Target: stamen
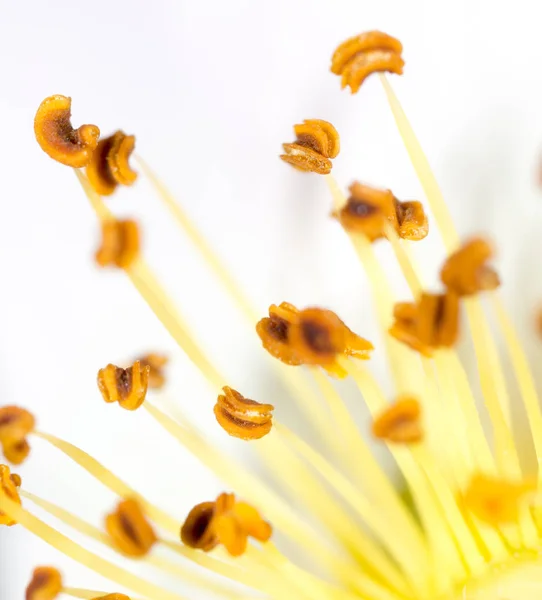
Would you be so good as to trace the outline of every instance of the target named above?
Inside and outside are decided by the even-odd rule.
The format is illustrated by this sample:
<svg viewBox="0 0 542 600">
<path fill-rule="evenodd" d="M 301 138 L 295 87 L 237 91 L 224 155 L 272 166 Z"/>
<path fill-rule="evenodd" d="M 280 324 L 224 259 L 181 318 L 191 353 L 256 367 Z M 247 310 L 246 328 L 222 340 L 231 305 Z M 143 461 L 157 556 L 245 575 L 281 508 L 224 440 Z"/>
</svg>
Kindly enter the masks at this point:
<svg viewBox="0 0 542 600">
<path fill-rule="evenodd" d="M 373 507 L 363 495 L 346 479 L 334 470 L 332 466 L 317 452 L 293 434 L 284 425 L 276 425 L 276 429 L 323 478 L 328 481 L 331 487 L 344 498 L 370 529 L 380 538 L 379 542 L 387 547 L 387 551 L 395 558 L 409 576 L 413 578 L 416 585 L 422 585 L 426 582 L 416 581 L 412 574 L 417 572 L 416 561 L 423 560 L 422 556 L 415 554 L 406 543 L 397 544 L 395 537 L 397 531 L 392 523 L 387 518 L 382 520 L 380 512 L 375 512 Z M 375 547 L 374 549 L 368 549 L 368 556 L 372 559 L 380 555 Z M 387 577 L 391 577 L 388 569 Z M 380 564 L 378 568 L 383 568 Z"/>
<path fill-rule="evenodd" d="M 151 519 L 165 530 L 176 536 L 178 532 L 178 522 L 163 511 L 147 501 L 138 493 L 126 484 L 90 455 L 72 444 L 52 435 L 36 431 L 34 435 L 46 441 L 70 458 L 96 479 L 120 497 L 131 497 L 137 499 Z"/>
<path fill-rule="evenodd" d="M 379 74 L 380 80 L 383 86 L 398 129 L 406 149 L 436 220 L 437 225 L 448 253 L 453 252 L 459 245 L 459 237 L 453 228 L 451 215 L 442 195 L 438 184 L 425 155 L 405 114 L 392 88 L 384 74 Z"/>
<path fill-rule="evenodd" d="M 272 473 L 286 465 L 293 469 L 295 476 L 286 480 L 286 487 L 292 490 L 294 498 L 303 497 L 303 510 L 313 513 L 321 524 L 329 530 L 364 568 L 364 582 L 359 578 L 357 582 L 358 589 L 365 594 L 371 586 L 371 582 L 375 579 L 380 583 L 383 579 L 390 588 L 400 591 L 409 586 L 390 559 L 367 533 L 353 521 L 349 512 L 344 511 L 343 507 L 337 504 L 335 497 L 328 494 L 318 478 L 314 477 L 285 442 L 295 438 L 290 431 L 288 439 L 274 433 L 262 443 L 263 450 L 269 457 L 268 465 Z M 269 449 L 265 446 L 270 442 L 273 437 L 273 445 Z M 328 468 L 333 472 L 333 467 L 328 464 Z M 296 443 L 304 444 L 300 439 Z"/>
<path fill-rule="evenodd" d="M 260 319 L 260 315 L 235 281 L 230 272 L 210 246 L 202 234 L 174 198 L 171 193 L 144 161 L 138 156 L 138 162 L 142 170 L 156 190 L 159 197 L 170 212 L 181 229 L 188 237 L 230 297 L 233 299 L 252 326 Z M 284 369 L 273 360 L 272 365 L 275 369 L 277 374 L 293 393 L 294 398 L 299 405 L 307 420 L 311 422 L 320 436 L 329 448 L 336 448 L 324 414 L 314 409 L 320 402 L 300 370 Z M 99 215 L 104 205 L 101 201 L 97 203 L 95 198 L 92 202 Z"/>
<path fill-rule="evenodd" d="M 62 508 L 27 491 L 22 491 L 20 495 L 29 500 L 69 527 L 81 534 L 97 541 L 113 550 L 117 551 L 116 547 L 109 536 L 100 529 L 90 524 Z M 154 554 L 145 556 L 142 560 L 151 566 L 179 578 L 184 582 L 193 585 L 220 595 L 231 591 L 224 584 L 210 580 L 208 576 L 197 573 L 181 564 L 171 562 L 160 556 Z M 248 585 L 245 581 L 241 581 L 237 575 L 238 568 L 228 566 L 221 571 L 216 569 L 217 559 L 212 559 L 201 566 L 217 574 L 225 576 L 234 581 Z M 184 556 L 196 564 L 200 564 L 191 556 Z M 162 545 L 167 546 L 169 542 L 161 540 Z"/>
<path fill-rule="evenodd" d="M 2 493 L 0 493 L 0 509 L 6 513 L 29 531 L 65 555 L 119 585 L 153 598 L 159 598 L 163 600 L 185 600 L 183 597 L 151 583 L 119 567 L 82 547 L 45 523 L 9 499 Z"/>
<path fill-rule="evenodd" d="M 347 565 L 330 550 L 326 546 L 317 534 L 301 520 L 289 504 L 276 495 L 274 491 L 224 455 L 197 435 L 193 428 L 187 429 L 177 423 L 147 401 L 144 406 L 157 421 L 181 444 L 199 458 L 201 462 L 214 472 L 233 489 L 262 509 L 267 518 L 272 522 L 274 527 L 289 536 L 293 541 L 309 551 L 314 560 L 319 562 L 326 568 L 336 569 L 354 580 L 360 575 L 351 566 Z"/>
<path fill-rule="evenodd" d="M 405 477 L 418 508 L 419 513 L 432 548 L 431 553 L 431 559 L 446 560 L 449 566 L 446 573 L 440 570 L 435 566 L 432 570 L 438 591 L 442 592 L 465 577 L 465 571 L 453 538 L 446 522 L 446 516 L 436 501 L 431 489 L 431 485 L 422 471 L 420 466 L 408 452 L 390 445 L 388 447 Z M 366 371 L 359 368 L 346 359 L 341 359 L 342 364 L 356 382 L 373 417 L 385 408 L 386 403 L 378 386 L 370 374 Z"/>
<path fill-rule="evenodd" d="M 373 73 L 386 71 L 400 75 L 403 71 L 404 62 L 401 56 L 402 50 L 402 45 L 400 41 L 380 31 L 369 31 L 351 38 L 340 44 L 333 54 L 332 60 L 331 71 L 336 74 L 342 76 L 341 87 L 350 86 L 352 94 L 357 93 L 366 78 Z"/>
</svg>

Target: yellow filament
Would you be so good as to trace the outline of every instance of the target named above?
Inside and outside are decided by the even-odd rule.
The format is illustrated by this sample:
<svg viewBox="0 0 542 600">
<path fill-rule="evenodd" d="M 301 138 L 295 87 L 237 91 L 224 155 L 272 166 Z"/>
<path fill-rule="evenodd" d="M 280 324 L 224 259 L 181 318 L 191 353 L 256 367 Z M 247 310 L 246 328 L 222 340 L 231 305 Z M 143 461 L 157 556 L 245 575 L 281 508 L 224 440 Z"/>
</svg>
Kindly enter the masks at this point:
<svg viewBox="0 0 542 600">
<path fill-rule="evenodd" d="M 298 567 L 289 561 L 275 546 L 272 542 L 267 542 L 258 548 L 251 546 L 247 549 L 247 553 L 243 557 L 245 563 L 250 570 L 259 571 L 263 578 L 274 577 L 276 572 L 282 573 L 290 583 L 288 595 L 292 596 L 292 587 L 297 588 L 298 592 L 309 600 L 317 599 L 326 600 L 355 600 L 360 597 L 345 590 L 339 589 Z M 397 600 L 397 596 L 379 586 L 373 584 L 374 588 L 367 592 L 366 598 L 372 600 Z"/>
<path fill-rule="evenodd" d="M 336 180 L 332 175 L 329 174 L 324 176 L 330 192 L 332 196 L 333 200 L 333 211 L 338 211 L 342 209 L 346 204 L 347 200 L 340 188 Z"/>
<path fill-rule="evenodd" d="M 74 588 L 66 587 L 62 589 L 62 593 L 70 596 L 84 600 L 94 600 L 108 595 L 108 592 L 102 592 L 84 589 L 78 588 Z M 134 597 L 130 595 L 130 600 L 141 600 Z"/>
<path fill-rule="evenodd" d="M 446 561 L 448 565 L 446 572 L 435 565 L 432 571 L 438 593 L 446 590 L 455 582 L 462 580 L 465 574 L 458 552 L 446 523 L 446 519 L 437 503 L 430 484 L 420 466 L 413 458 L 407 449 L 389 444 L 389 449 L 406 479 L 416 504 L 431 546 L 431 560 Z M 387 404 L 378 385 L 367 371 L 356 366 L 353 361 L 341 358 L 339 362 L 346 369 L 356 382 L 373 417 L 374 418 L 386 408 Z"/>
<path fill-rule="evenodd" d="M 514 478 L 520 476 L 519 460 L 515 443 L 506 414 L 506 389 L 502 380 L 502 372 L 496 352 L 491 339 L 491 335 L 483 314 L 482 306 L 477 298 L 466 298 L 465 303 L 469 317 L 478 365 L 478 371 L 486 405 L 493 426 L 498 466 L 502 475 Z"/>
<path fill-rule="evenodd" d="M 393 296 L 384 272 L 375 255 L 370 241 L 364 236 L 351 234 L 349 237 L 364 268 L 371 285 L 371 289 L 373 297 L 373 304 L 376 311 L 379 324 L 384 340 L 396 388 L 399 393 L 407 393 L 415 390 L 417 385 L 422 379 L 419 370 L 419 360 L 401 344 L 388 334 L 388 330 L 392 323 L 393 309 Z"/>
<path fill-rule="evenodd" d="M 151 583 L 113 564 L 79 545 L 51 527 L 11 500 L 4 494 L 0 492 L 0 510 L 6 514 L 36 536 L 40 538 L 48 544 L 62 553 L 120 586 L 130 589 L 149 597 L 164 600 L 185 600 L 183 597 Z"/>
<path fill-rule="evenodd" d="M 520 388 L 528 419 L 539 467 L 538 472 L 539 481 L 542 485 L 542 415 L 534 382 L 526 357 L 513 325 L 498 296 L 492 294 L 493 307 L 506 342 L 506 347 L 515 371 L 517 381 Z"/>
<path fill-rule="evenodd" d="M 205 238 L 170 192 L 142 158 L 138 156 L 137 161 L 144 173 L 156 190 L 159 197 L 175 219 L 180 228 L 184 231 L 229 295 L 233 298 L 243 312 L 249 315 L 251 322 L 259 320 L 259 315 L 233 278 L 230 273 L 210 246 Z"/>
<path fill-rule="evenodd" d="M 465 439 L 470 445 L 470 457 L 479 470 L 491 475 L 497 473 L 495 462 L 482 426 L 474 397 L 462 365 L 454 351 L 444 349 L 437 352 L 434 359 L 439 377 L 446 390 L 455 390 L 455 397 L 460 406 L 465 422 Z"/>
<path fill-rule="evenodd" d="M 180 315 L 175 306 L 170 302 L 161 286 L 142 259 L 138 259 L 126 272 L 139 293 L 188 357 L 214 389 L 220 389 L 224 383 L 225 379 L 216 369 L 206 357 L 204 353 L 194 341 L 194 337 L 185 321 Z"/>
<path fill-rule="evenodd" d="M 274 425 L 280 433 L 313 468 L 324 478 L 337 493 L 341 495 L 344 499 L 374 533 L 380 538 L 379 542 L 387 547 L 387 551 L 392 555 L 403 568 L 415 586 L 422 587 L 426 583 L 423 579 L 423 575 L 419 564 L 423 564 L 424 554 L 420 555 L 413 551 L 406 542 L 398 544 L 396 539 L 397 529 L 392 522 L 373 504 L 368 501 L 353 484 L 336 471 L 320 454 L 294 435 L 285 426 Z"/>
<path fill-rule="evenodd" d="M 388 585 L 398 590 L 403 589 L 406 585 L 404 580 L 387 556 L 378 545 L 361 530 L 334 500 L 308 471 L 304 468 L 304 473 L 297 471 L 290 482 L 292 489 L 304 495 L 304 504 L 313 505 L 323 524 L 327 525 L 337 538 L 342 539 L 343 544 L 350 548 L 354 549 L 355 555 L 363 558 L 367 565 L 368 574 L 372 571 L 376 571 L 380 578 L 387 580 Z M 280 469 L 295 467 L 300 461 L 286 446 L 277 432 L 287 432 L 286 440 L 297 449 L 297 444 L 307 445 L 289 431 L 275 423 L 274 430 L 263 440 L 262 449 L 265 454 L 267 444 L 271 438 L 276 442 L 269 449 L 268 454 L 273 456 L 275 468 Z M 333 472 L 334 468 L 326 462 L 327 472 Z M 326 477 L 332 488 L 336 491 L 330 479 Z M 315 465 L 309 460 L 310 465 Z M 333 475 L 340 477 L 337 473 Z"/>
<path fill-rule="evenodd" d="M 314 376 L 319 384 L 328 401 L 328 405 L 337 425 L 336 431 L 340 432 L 340 437 L 347 440 L 348 446 L 348 456 L 354 460 L 353 468 L 358 475 L 361 484 L 369 487 L 367 493 L 374 497 L 379 506 L 385 510 L 388 519 L 395 524 L 405 538 L 405 544 L 411 548 L 420 558 L 427 554 L 427 549 L 418 525 L 414 520 L 412 512 L 406 508 L 389 479 L 384 473 L 372 454 L 351 417 L 347 408 L 326 375 L 317 369 L 313 369 Z"/>
<path fill-rule="evenodd" d="M 88 198 L 100 222 L 114 219 L 114 215 L 108 208 L 94 189 L 81 169 L 73 169 Z"/>
<path fill-rule="evenodd" d="M 413 266 L 412 261 L 405 246 L 406 242 L 404 240 L 400 239 L 396 231 L 389 225 L 386 229 L 386 236 L 391 245 L 403 274 L 414 298 L 416 299 L 422 292 L 422 286 L 418 275 L 415 268 Z"/>
<path fill-rule="evenodd" d="M 410 159 L 422 186 L 426 197 L 429 203 L 446 248 L 449 253 L 453 252 L 459 245 L 459 238 L 451 225 L 452 221 L 450 212 L 445 202 L 438 184 L 425 155 L 413 130 L 392 88 L 384 74 L 380 74 L 380 79 L 383 86 L 398 129 Z"/>
<path fill-rule="evenodd" d="M 127 485 L 109 470 L 87 453 L 72 444 L 52 435 L 43 432 L 35 431 L 34 435 L 46 441 L 75 462 L 96 479 L 118 496 L 126 498 L 130 497 L 136 499 L 141 505 L 148 516 L 153 521 L 159 526 L 173 535 L 177 535 L 179 530 L 179 523 L 166 513 L 149 502 L 132 488 Z"/>
</svg>

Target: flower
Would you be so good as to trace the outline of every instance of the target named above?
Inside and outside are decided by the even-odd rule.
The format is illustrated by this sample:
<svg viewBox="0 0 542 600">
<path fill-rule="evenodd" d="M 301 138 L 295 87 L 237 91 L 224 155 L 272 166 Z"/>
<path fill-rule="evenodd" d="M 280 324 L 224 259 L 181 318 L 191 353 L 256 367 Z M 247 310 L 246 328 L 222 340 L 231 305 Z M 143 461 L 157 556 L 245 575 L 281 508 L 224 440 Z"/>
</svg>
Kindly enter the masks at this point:
<svg viewBox="0 0 542 600">
<path fill-rule="evenodd" d="M 69 442 L 35 428 L 34 417 L 19 407 L 0 408 L 0 436 L 6 460 L 24 461 L 29 451 L 13 452 L 13 446 L 33 436 L 57 448 L 121 498 L 116 508 L 98 528 L 58 505 L 30 493 L 6 465 L 0 466 L 0 514 L 5 525 L 19 525 L 136 597 L 181 600 L 180 594 L 148 579 L 137 567 L 126 569 L 81 545 L 37 517 L 27 503 L 34 504 L 82 535 L 152 567 L 186 578 L 204 594 L 226 597 L 318 598 L 389 600 L 443 600 L 465 598 L 492 598 L 506 588 L 507 597 L 535 600 L 541 593 L 542 514 L 539 505 L 542 452 L 542 415 L 529 367 L 513 327 L 498 298 L 499 279 L 490 265 L 491 248 L 483 239 L 460 244 L 420 147 L 386 77 L 380 76 L 401 135 L 419 176 L 448 253 L 441 272 L 442 291 L 435 293 L 421 286 L 421 273 L 409 255 L 405 239 L 419 242 L 427 234 L 426 214 L 419 203 L 399 204 L 390 192 L 383 192 L 376 234 L 350 226 L 343 209 L 354 204 L 356 217 L 366 217 L 370 201 L 354 187 L 352 204 L 329 174 L 331 167 L 305 170 L 321 172 L 333 193 L 334 211 L 369 277 L 384 343 L 374 345 L 350 329 L 331 309 L 319 307 L 298 308 L 285 302 L 270 307 L 268 316 L 252 322 L 265 348 L 275 358 L 306 419 L 314 426 L 325 447 L 323 451 L 283 424 L 279 398 L 270 403 L 249 400 L 227 384 L 220 372 L 196 342 L 189 324 L 178 313 L 143 258 L 136 221 L 116 219 L 100 194 L 100 188 L 81 171 L 75 171 L 100 223 L 105 240 L 96 261 L 123 271 L 190 360 L 219 394 L 214 413 L 223 429 L 249 444 L 282 484 L 277 491 L 206 440 L 184 415 L 176 420 L 158 407 L 148 380 L 152 364 L 138 361 L 126 369 L 110 364 L 98 372 L 98 387 L 106 402 L 145 412 L 235 491 L 199 503 L 185 516 L 171 515 L 131 488 L 98 461 Z M 86 125 L 75 131 L 69 121 L 70 99 L 53 95 L 39 107 L 35 127 L 39 143 L 50 156 L 74 168 L 88 166 L 99 146 L 97 127 Z M 370 73 L 383 70 L 402 74 L 401 44 L 394 38 L 374 32 L 347 40 L 334 56 L 332 68 L 355 93 Z M 480 296 L 488 298 L 517 380 L 528 429 L 519 433 L 512 427 L 509 398 L 502 377 L 501 362 Z M 64 587 L 65 578 L 52 567 L 37 568 L 28 588 L 31 599 L 53 598 L 59 593 L 96 600 L 129 598 L 118 591 L 101 592 Z M 336 157 L 340 142 L 324 120 L 311 120 L 296 128 L 297 145 L 327 159 Z M 460 311 L 464 311 L 474 344 L 485 407 L 480 410 L 454 345 L 461 328 Z M 397 302 L 373 247 L 375 243 L 390 243 L 411 291 L 411 302 Z M 350 377 L 359 389 L 373 420 L 358 431 L 329 376 Z M 403 476 L 406 488 L 393 485 L 365 442 L 370 431 L 392 454 Z M 389 398 L 363 362 L 387 354 L 397 394 Z M 223 282 L 231 281 L 185 214 L 179 220 Z M 176 215 L 183 214 L 151 171 L 141 162 L 142 171 Z M 538 469 L 530 471 L 518 439 L 530 435 Z M 173 564 L 156 552 L 160 549 L 183 557 Z M 274 541 L 277 532 L 290 541 L 282 551 Z M 236 289 L 232 295 L 245 310 L 248 304 Z M 188 563 L 203 567 L 207 574 L 185 568 Z M 304 384 L 303 371 L 313 379 L 314 387 Z M 284 499 L 286 492 L 293 492 L 295 504 Z M 312 130 L 310 144 L 303 126 Z M 367 52 L 374 61 L 367 70 Z M 489 432 L 482 425 L 487 412 Z M 46 113 L 51 104 L 59 114 Z"/>
</svg>

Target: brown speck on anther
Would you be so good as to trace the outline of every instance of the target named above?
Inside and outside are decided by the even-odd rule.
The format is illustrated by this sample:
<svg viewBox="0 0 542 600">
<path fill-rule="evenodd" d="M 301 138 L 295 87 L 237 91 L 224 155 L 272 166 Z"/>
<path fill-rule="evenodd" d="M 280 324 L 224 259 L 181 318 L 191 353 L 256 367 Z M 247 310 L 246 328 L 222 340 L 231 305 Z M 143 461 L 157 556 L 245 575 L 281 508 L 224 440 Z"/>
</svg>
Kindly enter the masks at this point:
<svg viewBox="0 0 542 600">
<path fill-rule="evenodd" d="M 63 587 L 62 578 L 59 571 L 52 567 L 39 567 L 34 570 L 31 581 L 27 587 L 25 600 L 55 600 L 62 592 Z"/>
<path fill-rule="evenodd" d="M 71 113 L 71 98 L 60 95 L 55 95 L 47 98 L 41 103 L 37 111 L 34 122 L 34 128 L 36 139 L 43 150 L 52 158 L 63 164 L 76 168 L 84 167 L 90 162 L 93 153 L 97 146 L 100 133 L 99 127 L 92 125 L 82 125 L 77 130 L 73 128 L 70 121 Z"/>
<path fill-rule="evenodd" d="M 329 374 L 339 377 L 346 377 L 347 373 L 337 362 L 337 356 L 343 355 L 365 360 L 369 359 L 373 347 L 371 343 L 350 330 L 338 316 L 330 310 L 318 308 L 307 308 L 299 312 L 289 331 L 290 346 L 303 364 L 318 365 L 327 370 Z"/>
<path fill-rule="evenodd" d="M 5 495 L 8 499 L 21 505 L 21 500 L 18 493 L 17 476 L 12 477 L 8 465 L 0 465 L 0 487 L 1 493 Z M 0 525 L 12 526 L 16 524 L 16 521 L 12 520 L 9 516 L 0 511 Z"/>
<path fill-rule="evenodd" d="M 130 168 L 129 159 L 135 146 L 135 139 L 133 135 L 128 136 L 119 130 L 109 137 L 100 140 L 90 162 L 85 169 L 89 182 L 97 193 L 103 196 L 111 195 L 115 191 L 119 184 L 128 186 L 133 184 L 137 178 L 137 173 Z"/>
<path fill-rule="evenodd" d="M 340 140 L 337 130 L 327 121 L 312 119 L 314 120 L 305 120 L 303 124 L 294 125 L 294 130 L 296 137 L 295 142 L 283 144 L 284 154 L 280 156 L 282 160 L 291 164 L 298 170 L 323 174 L 330 174 L 332 167 L 331 158 L 335 158 L 338 154 L 340 149 Z"/>
<path fill-rule="evenodd" d="M 158 539 L 155 534 L 151 526 L 146 519 L 144 514 L 138 502 L 132 499 L 128 499 L 119 503 L 115 512 L 106 517 L 106 530 L 113 540 L 118 549 L 124 554 L 131 557 L 140 557 L 146 555 Z"/>
<path fill-rule="evenodd" d="M 453 346 L 456 342 L 459 330 L 459 298 L 454 292 L 448 292 L 444 294 L 434 294 L 422 293 L 418 301 L 414 303 L 397 303 L 394 308 L 394 323 L 388 332 L 394 337 L 427 357 L 431 357 L 437 348 Z"/>
<path fill-rule="evenodd" d="M 100 267 L 115 266 L 124 269 L 128 269 L 139 255 L 140 243 L 139 229 L 137 223 L 132 220 L 124 220 L 108 219 L 102 223 L 102 243 L 96 254 L 96 262 Z"/>
<path fill-rule="evenodd" d="M 418 401 L 414 398 L 406 396 L 402 396 L 392 405 L 376 418 L 372 426 L 373 435 L 377 438 L 388 442 L 408 444 L 421 441 L 423 437 L 423 431 L 421 425 L 421 408 Z"/>
<path fill-rule="evenodd" d="M 186 545 L 192 548 L 199 549 L 208 552 L 218 545 L 219 542 L 210 526 L 215 512 L 215 502 L 204 502 L 195 506 L 188 515 L 180 531 L 181 541 Z"/>
<path fill-rule="evenodd" d="M 480 238 L 475 238 L 465 244 L 458 250 L 448 257 L 441 271 L 441 279 L 445 286 L 460 296 L 469 296 L 484 291 L 495 290 L 500 284 L 499 277 L 495 270 L 486 264 L 493 256 L 493 249 L 487 241 Z"/>
<path fill-rule="evenodd" d="M 142 366 L 139 361 L 135 361 L 133 366 L 124 369 L 111 364 L 99 370 L 97 378 L 98 387 L 105 401 L 108 403 L 118 402 L 123 409 L 130 410 L 135 410 L 141 406 L 145 399 L 147 391 L 150 369 L 149 365 Z"/>
<path fill-rule="evenodd" d="M 342 77 L 341 87 L 350 86 L 352 93 L 356 93 L 369 75 L 376 72 L 388 72 L 400 75 L 403 73 L 404 62 L 401 55 L 403 48 L 400 41 L 382 32 L 376 31 L 370 31 L 351 38 L 339 45 L 332 57 L 331 71 Z"/>
<path fill-rule="evenodd" d="M 245 440 L 252 440 L 259 439 L 268 434 L 272 427 L 272 412 L 275 406 L 268 404 L 262 404 L 246 398 L 232 388 L 225 386 L 223 389 L 223 394 L 218 396 L 214 411 L 215 416 L 219 424 L 229 435 Z"/>
</svg>

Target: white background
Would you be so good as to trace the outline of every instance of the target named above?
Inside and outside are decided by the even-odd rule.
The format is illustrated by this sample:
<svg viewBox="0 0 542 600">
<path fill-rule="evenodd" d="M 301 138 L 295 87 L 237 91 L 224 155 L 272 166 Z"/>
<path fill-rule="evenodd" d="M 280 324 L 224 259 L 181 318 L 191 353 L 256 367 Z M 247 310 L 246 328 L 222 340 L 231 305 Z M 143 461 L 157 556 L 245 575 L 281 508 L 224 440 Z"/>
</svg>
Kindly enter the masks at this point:
<svg viewBox="0 0 542 600">
<path fill-rule="evenodd" d="M 342 150 L 333 172 L 343 187 L 356 178 L 391 188 L 400 199 L 420 197 L 420 189 L 399 139 L 377 78 L 369 80 L 357 96 L 352 97 L 327 70 L 334 47 L 348 36 L 376 27 L 398 36 L 405 46 L 406 74 L 392 81 L 431 161 L 462 234 L 490 231 L 499 246 L 505 298 L 536 359 L 536 341 L 530 331 L 532 312 L 542 295 L 539 273 L 542 221 L 542 193 L 537 187 L 537 167 L 542 146 L 542 47 L 538 3 L 531 0 L 426 0 L 273 0 L 178 0 L 0 1 L 0 204 L 0 403 L 25 405 L 37 414 L 40 427 L 76 442 L 181 518 L 194 503 L 211 498 L 221 487 L 163 435 L 144 413 L 128 414 L 102 402 L 94 384 L 97 368 L 152 349 L 168 351 L 172 359 L 169 401 L 197 416 L 211 437 L 223 438 L 210 413 L 214 398 L 121 273 L 98 271 L 91 260 L 97 243 L 97 224 L 71 171 L 44 156 L 33 139 L 32 119 L 40 100 L 57 92 L 73 97 L 73 124 L 97 123 L 105 134 L 118 128 L 137 135 L 137 150 L 162 176 L 261 310 L 285 299 L 300 305 L 321 304 L 334 309 L 355 329 L 371 338 L 375 329 L 364 279 L 339 227 L 328 218 L 330 203 L 323 179 L 294 172 L 276 158 L 284 141 L 292 141 L 292 125 L 308 117 L 332 120 L 341 134 Z M 109 202 L 115 212 L 142 218 L 148 259 L 190 320 L 210 354 L 246 395 L 273 402 L 285 413 L 258 342 L 176 230 L 147 183 L 141 180 L 135 190 L 122 191 Z M 98 523 L 116 499 L 54 451 L 36 441 L 33 457 L 21 470 L 25 487 Z M 33 564 L 61 565 L 70 586 L 105 587 L 102 582 L 18 528 L 0 530 L 0 600 L 20 600 Z M 423 245 L 428 277 L 434 274 L 442 257 L 438 242 Z"/>
</svg>

